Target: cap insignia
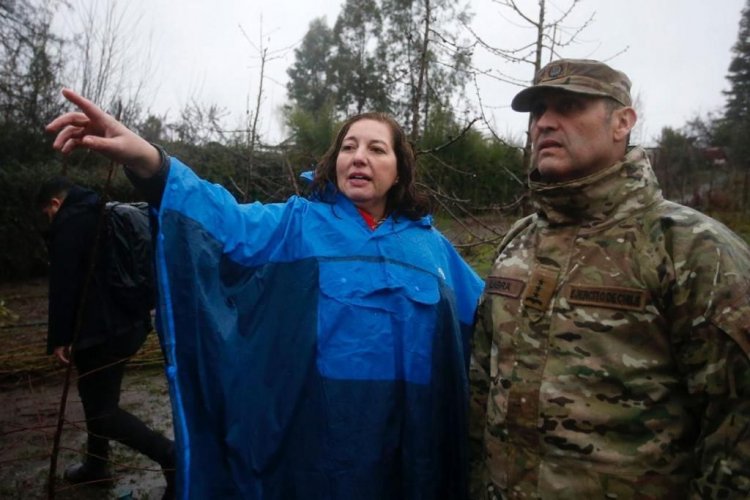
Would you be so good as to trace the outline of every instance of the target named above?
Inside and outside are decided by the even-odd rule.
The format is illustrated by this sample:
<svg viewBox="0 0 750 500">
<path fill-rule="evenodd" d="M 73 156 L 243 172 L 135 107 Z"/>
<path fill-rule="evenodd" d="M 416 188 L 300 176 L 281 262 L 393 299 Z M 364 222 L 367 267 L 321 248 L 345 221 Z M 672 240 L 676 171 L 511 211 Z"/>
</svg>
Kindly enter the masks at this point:
<svg viewBox="0 0 750 500">
<path fill-rule="evenodd" d="M 560 65 L 555 65 L 550 68 L 548 74 L 550 78 L 555 78 L 562 74 L 562 66 Z"/>
</svg>

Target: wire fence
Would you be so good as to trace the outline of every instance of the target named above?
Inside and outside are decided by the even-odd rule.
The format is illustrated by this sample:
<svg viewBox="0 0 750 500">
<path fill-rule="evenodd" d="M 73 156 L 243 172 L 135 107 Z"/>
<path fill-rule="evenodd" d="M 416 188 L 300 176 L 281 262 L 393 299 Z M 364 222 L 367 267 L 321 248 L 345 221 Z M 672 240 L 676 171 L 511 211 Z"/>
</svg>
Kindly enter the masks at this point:
<svg viewBox="0 0 750 500">
<path fill-rule="evenodd" d="M 73 372 L 65 412 L 61 417 L 60 410 L 66 369 L 51 356 L 46 355 L 47 284 L 44 279 L 20 284 L 5 284 L 0 286 L 0 303 L 4 311 L 0 316 L 0 340 L 3 346 L 0 356 L 0 499 L 39 499 L 52 497 L 62 499 L 161 498 L 165 484 L 160 466 L 146 457 L 112 440 L 109 460 L 114 480 L 71 485 L 63 479 L 64 468 L 85 458 L 87 434 L 83 409 L 75 387 L 79 374 Z M 122 387 L 120 406 L 140 419 L 150 427 L 171 438 L 173 434 L 168 392 L 163 370 L 163 359 L 156 334 L 152 332 L 141 349 L 128 363 Z M 55 480 L 49 489 L 49 475 L 53 449 L 53 441 L 58 422 L 62 422 L 62 432 L 58 452 Z"/>
</svg>

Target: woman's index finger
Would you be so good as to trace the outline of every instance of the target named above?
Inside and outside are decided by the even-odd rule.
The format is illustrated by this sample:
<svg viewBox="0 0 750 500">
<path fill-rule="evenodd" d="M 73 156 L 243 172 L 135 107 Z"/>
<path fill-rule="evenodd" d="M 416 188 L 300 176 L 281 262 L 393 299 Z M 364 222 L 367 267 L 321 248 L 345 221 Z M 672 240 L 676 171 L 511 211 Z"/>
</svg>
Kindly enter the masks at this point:
<svg viewBox="0 0 750 500">
<path fill-rule="evenodd" d="M 89 100 L 68 88 L 64 88 L 62 91 L 63 96 L 70 102 L 75 105 L 92 120 L 98 120 L 105 119 L 108 115 L 99 107 Z"/>
</svg>

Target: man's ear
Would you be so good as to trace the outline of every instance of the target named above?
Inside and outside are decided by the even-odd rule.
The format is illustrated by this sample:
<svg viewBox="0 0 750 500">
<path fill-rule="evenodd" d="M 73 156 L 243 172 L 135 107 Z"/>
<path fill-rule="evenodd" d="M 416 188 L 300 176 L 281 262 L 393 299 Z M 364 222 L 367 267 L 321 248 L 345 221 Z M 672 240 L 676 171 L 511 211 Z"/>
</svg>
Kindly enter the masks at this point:
<svg viewBox="0 0 750 500">
<path fill-rule="evenodd" d="M 612 128 L 615 141 L 618 142 L 625 140 L 634 126 L 637 120 L 637 114 L 634 108 L 628 106 L 614 110 L 612 118 L 613 122 L 613 126 Z"/>
<path fill-rule="evenodd" d="M 40 211 L 48 217 L 50 222 L 53 220 L 60 208 L 65 198 L 53 197 L 49 201 L 45 207 Z"/>
</svg>

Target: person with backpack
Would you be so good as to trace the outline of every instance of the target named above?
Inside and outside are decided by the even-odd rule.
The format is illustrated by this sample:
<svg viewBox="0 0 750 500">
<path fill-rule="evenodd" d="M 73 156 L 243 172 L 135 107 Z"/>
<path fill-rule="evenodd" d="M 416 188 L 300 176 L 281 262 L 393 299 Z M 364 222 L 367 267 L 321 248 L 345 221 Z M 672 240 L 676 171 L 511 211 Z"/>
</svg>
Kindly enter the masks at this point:
<svg viewBox="0 0 750 500">
<path fill-rule="evenodd" d="M 123 218 L 140 216 L 131 210 L 123 217 L 116 208 L 103 207 L 99 194 L 74 184 L 68 178 L 58 177 L 43 182 L 39 189 L 36 201 L 38 208 L 50 221 L 47 237 L 50 265 L 49 288 L 49 311 L 47 351 L 64 364 L 73 362 L 78 373 L 77 386 L 84 410 L 88 435 L 86 456 L 82 462 L 68 467 L 63 475 L 69 483 L 86 483 L 109 484 L 113 478 L 108 462 L 110 438 L 118 441 L 148 456 L 161 466 L 167 483 L 164 498 L 173 498 L 174 450 L 172 441 L 149 427 L 137 417 L 119 407 L 120 392 L 126 363 L 141 347 L 151 329 L 150 312 L 143 302 L 127 303 L 115 289 L 118 264 L 129 269 L 150 269 L 151 263 L 128 264 L 113 262 L 122 251 L 113 249 L 135 234 L 142 240 L 131 243 L 135 254 L 151 246 L 148 231 L 124 234 L 122 226 L 135 227 Z M 141 260 L 150 258 L 141 254 Z M 141 281 L 153 277 L 140 277 Z"/>
</svg>

